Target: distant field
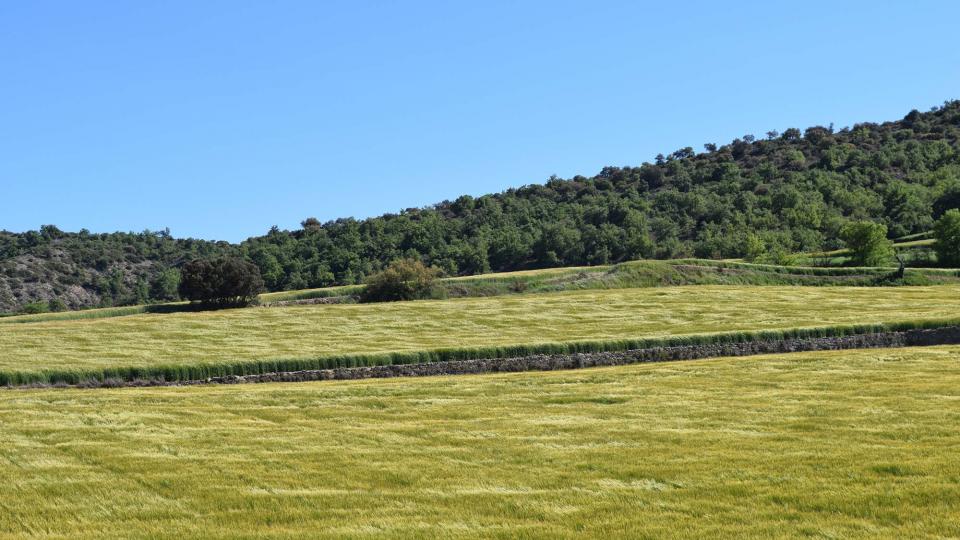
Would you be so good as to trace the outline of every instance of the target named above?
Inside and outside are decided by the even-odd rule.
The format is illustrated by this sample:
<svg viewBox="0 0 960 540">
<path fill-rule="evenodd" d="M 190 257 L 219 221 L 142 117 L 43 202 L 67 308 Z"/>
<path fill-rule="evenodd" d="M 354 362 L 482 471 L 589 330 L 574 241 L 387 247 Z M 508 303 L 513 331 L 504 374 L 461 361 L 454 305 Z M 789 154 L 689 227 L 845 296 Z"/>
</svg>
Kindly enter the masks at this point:
<svg viewBox="0 0 960 540">
<path fill-rule="evenodd" d="M 787 266 L 747 263 L 737 260 L 676 259 L 672 260 L 641 260 L 603 266 L 551 268 L 438 279 L 434 299 L 493 296 L 563 291 L 692 285 L 792 285 L 815 286 L 877 286 L 932 285 L 960 283 L 960 269 L 908 268 L 903 279 L 891 279 L 893 268 L 875 267 L 845 267 Z M 189 309 L 185 302 L 10 316 L 0 316 L 0 324 L 28 323 L 116 317 L 155 312 L 169 312 Z M 304 300 L 331 298 L 336 303 L 354 303 L 352 297 L 362 293 L 363 285 L 342 286 L 264 293 L 259 296 L 260 305 L 271 307 Z"/>
<path fill-rule="evenodd" d="M 927 232 L 903 237 L 895 240 L 893 246 L 900 254 L 906 258 L 909 266 L 911 263 L 911 254 L 915 253 L 918 248 L 932 248 L 935 243 L 935 239 L 928 237 L 933 233 Z M 825 260 L 832 265 L 841 266 L 849 261 L 850 250 L 845 248 L 835 250 L 816 252 L 802 253 L 798 254 L 800 263 L 805 264 L 815 261 L 824 262 Z"/>
<path fill-rule="evenodd" d="M 960 429 L 960 346 L 798 354 L 543 373 L 294 384 L 107 390 L 12 390 L 0 392 L 0 535 L 79 538 L 200 536 L 395 537 L 759 537 L 884 538 L 960 536 Z"/>
<path fill-rule="evenodd" d="M 345 285 L 311 289 L 306 289 L 263 293 L 259 295 L 259 301 L 268 303 L 272 302 L 320 298 L 326 298 L 347 295 L 356 294 L 363 289 L 363 285 Z"/>
<path fill-rule="evenodd" d="M 234 365 L 241 362 L 324 358 L 336 356 L 592 341 L 616 340 L 724 332 L 957 318 L 960 313 L 960 285 L 886 288 L 706 286 L 576 291 L 440 301 L 254 308 L 208 312 L 133 315 L 113 318 L 4 325 L 0 331 L 0 375 L 68 371 L 86 374 L 133 367 Z"/>
</svg>

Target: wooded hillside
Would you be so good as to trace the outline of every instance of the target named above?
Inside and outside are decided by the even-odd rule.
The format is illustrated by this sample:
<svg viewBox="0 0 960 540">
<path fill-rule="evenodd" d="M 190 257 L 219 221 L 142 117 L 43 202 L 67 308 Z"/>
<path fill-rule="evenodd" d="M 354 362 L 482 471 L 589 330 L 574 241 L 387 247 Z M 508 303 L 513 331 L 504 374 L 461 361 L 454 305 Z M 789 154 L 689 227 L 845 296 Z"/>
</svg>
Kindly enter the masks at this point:
<svg viewBox="0 0 960 540">
<path fill-rule="evenodd" d="M 18 311 L 34 301 L 53 309 L 126 304 L 176 298 L 176 267 L 193 257 L 232 254 L 246 256 L 258 266 L 268 289 L 277 290 L 355 283 L 398 257 L 418 258 L 453 275 L 543 267 L 610 263 L 628 259 L 690 256 L 724 258 L 747 256 L 773 262 L 790 252 L 838 248 L 840 228 L 850 220 L 876 220 L 887 225 L 891 238 L 928 231 L 943 211 L 960 206 L 960 101 L 951 101 L 924 114 L 914 110 L 897 122 L 859 124 L 838 130 L 821 126 L 744 136 L 724 145 L 704 144 L 701 153 L 688 146 L 637 167 L 607 167 L 592 177 L 556 178 L 496 194 L 458 199 L 363 220 L 345 218 L 323 223 L 310 217 L 295 232 L 273 228 L 265 235 L 236 244 L 172 238 L 168 233 L 65 233 L 52 226 L 24 233 L 0 232 L 0 312 Z"/>
</svg>

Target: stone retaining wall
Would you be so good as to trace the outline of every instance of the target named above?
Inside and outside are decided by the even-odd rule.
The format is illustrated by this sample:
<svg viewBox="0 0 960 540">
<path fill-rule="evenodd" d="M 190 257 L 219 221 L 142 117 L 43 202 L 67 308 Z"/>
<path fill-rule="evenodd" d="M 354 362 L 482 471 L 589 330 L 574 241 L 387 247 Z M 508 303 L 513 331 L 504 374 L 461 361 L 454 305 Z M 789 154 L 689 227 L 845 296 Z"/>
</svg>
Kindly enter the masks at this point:
<svg viewBox="0 0 960 540">
<path fill-rule="evenodd" d="M 632 364 L 637 363 L 688 360 L 707 358 L 810 351 L 960 344 L 960 327 L 947 327 L 938 329 L 879 333 L 836 337 L 792 339 L 704 345 L 690 345 L 652 348 L 615 352 L 538 355 L 513 358 L 502 358 L 315 370 L 271 373 L 256 375 L 217 377 L 204 380 L 169 384 L 227 384 L 273 382 L 284 382 L 470 374 L 500 372 L 543 371 Z"/>
</svg>

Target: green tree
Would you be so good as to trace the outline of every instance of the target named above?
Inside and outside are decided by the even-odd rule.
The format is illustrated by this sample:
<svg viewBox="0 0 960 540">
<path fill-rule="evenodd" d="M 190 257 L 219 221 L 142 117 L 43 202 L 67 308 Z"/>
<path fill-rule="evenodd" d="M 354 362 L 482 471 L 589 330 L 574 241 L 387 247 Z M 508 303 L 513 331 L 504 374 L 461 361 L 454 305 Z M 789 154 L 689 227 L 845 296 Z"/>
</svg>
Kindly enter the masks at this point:
<svg viewBox="0 0 960 540">
<path fill-rule="evenodd" d="M 257 266 L 242 259 L 227 257 L 221 257 L 214 259 L 196 259 L 185 264 L 181 271 L 181 281 L 179 287 L 179 293 L 181 297 L 203 304 L 221 306 L 242 306 L 251 304 L 263 289 L 263 283 Z"/>
<path fill-rule="evenodd" d="M 271 290 L 279 289 L 285 276 L 283 269 L 276 256 L 271 251 L 280 251 L 275 247 L 265 247 L 254 250 L 251 254 L 251 258 L 258 267 L 261 275 L 267 287 Z"/>
<path fill-rule="evenodd" d="M 951 209 L 946 211 L 943 215 L 934 225 L 934 235 L 935 239 L 934 248 L 940 264 L 945 266 L 956 267 L 960 266 L 960 210 L 956 209 Z"/>
<path fill-rule="evenodd" d="M 885 225 L 867 221 L 859 221 L 846 224 L 841 231 L 842 239 L 850 250 L 852 262 L 858 266 L 879 266 L 888 262 L 893 255 L 893 243 L 887 237 L 887 229 Z"/>
<path fill-rule="evenodd" d="M 314 232 L 322 230 L 322 225 L 318 218 L 310 217 L 301 222 L 301 225 L 304 231 L 309 232 Z"/>
<path fill-rule="evenodd" d="M 169 268 L 164 270 L 151 282 L 150 293 L 152 299 L 162 301 L 174 301 L 179 299 L 178 289 L 180 281 L 180 271 L 174 268 Z"/>
<path fill-rule="evenodd" d="M 939 218 L 949 210 L 952 209 L 960 208 L 960 182 L 955 182 L 947 186 L 943 194 L 936 199 L 933 204 L 933 218 Z"/>
<path fill-rule="evenodd" d="M 150 286 L 146 278 L 139 276 L 134 289 L 135 304 L 146 304 L 150 299 Z"/>
<path fill-rule="evenodd" d="M 767 249 L 766 245 L 762 238 L 755 234 L 747 234 L 744 249 L 744 259 L 750 262 L 755 261 L 766 253 Z"/>
</svg>

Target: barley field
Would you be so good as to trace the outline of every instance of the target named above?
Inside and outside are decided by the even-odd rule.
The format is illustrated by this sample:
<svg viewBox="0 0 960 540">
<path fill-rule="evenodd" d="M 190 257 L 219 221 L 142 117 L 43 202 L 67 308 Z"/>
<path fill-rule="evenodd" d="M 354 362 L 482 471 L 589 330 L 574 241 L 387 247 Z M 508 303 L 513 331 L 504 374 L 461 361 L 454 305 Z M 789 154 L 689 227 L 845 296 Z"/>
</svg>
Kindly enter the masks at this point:
<svg viewBox="0 0 960 540">
<path fill-rule="evenodd" d="M 291 384 L 99 390 L 5 390 L 0 393 L 0 536 L 49 538 L 172 537 L 492 537 L 815 537 L 832 538 L 955 537 L 960 535 L 960 347 L 804 353 L 556 372 Z"/>
<path fill-rule="evenodd" d="M 954 318 L 960 313 L 960 285 L 898 288 L 703 286 L 583 291 L 438 301 L 423 301 L 380 304 L 299 306 L 272 308 L 253 308 L 207 312 L 135 315 L 104 319 L 41 322 L 0 326 L 0 372 L 9 373 L 65 369 L 86 370 L 164 365 L 209 365 L 234 361 L 324 357 L 337 354 L 389 353 L 455 348 L 658 337 L 736 331 Z"/>
</svg>

